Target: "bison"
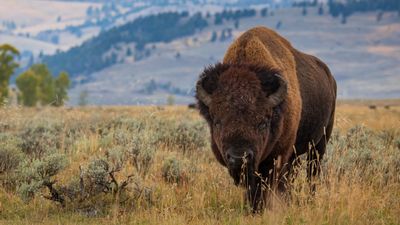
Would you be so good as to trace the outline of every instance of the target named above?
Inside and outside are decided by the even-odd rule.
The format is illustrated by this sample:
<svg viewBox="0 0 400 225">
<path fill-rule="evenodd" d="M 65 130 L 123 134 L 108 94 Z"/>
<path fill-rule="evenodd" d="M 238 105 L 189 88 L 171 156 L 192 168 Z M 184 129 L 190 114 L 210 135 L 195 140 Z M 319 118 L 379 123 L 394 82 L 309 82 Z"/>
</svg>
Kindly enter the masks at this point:
<svg viewBox="0 0 400 225">
<path fill-rule="evenodd" d="M 196 97 L 200 113 L 208 123 L 211 135 L 211 148 L 217 160 L 227 168 L 236 185 L 242 184 L 246 189 L 246 194 L 249 204 L 255 212 L 266 206 L 270 207 L 271 194 L 276 193 L 283 197 L 287 187 L 287 182 L 297 158 L 301 154 L 307 154 L 308 165 L 307 172 L 309 180 L 320 173 L 320 162 L 325 152 L 326 144 L 330 137 L 334 121 L 336 97 L 336 82 L 326 64 L 316 57 L 298 51 L 284 38 L 272 30 L 264 27 L 256 27 L 247 31 L 231 44 L 226 53 L 222 62 L 207 68 L 202 72 L 196 85 Z"/>
</svg>

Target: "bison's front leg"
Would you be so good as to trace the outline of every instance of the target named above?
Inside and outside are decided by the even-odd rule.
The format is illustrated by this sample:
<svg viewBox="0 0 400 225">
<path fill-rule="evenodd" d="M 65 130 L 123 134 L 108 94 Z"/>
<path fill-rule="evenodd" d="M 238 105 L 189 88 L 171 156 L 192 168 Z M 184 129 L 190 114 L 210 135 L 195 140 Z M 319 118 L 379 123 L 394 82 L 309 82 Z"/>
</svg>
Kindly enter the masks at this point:
<svg viewBox="0 0 400 225">
<path fill-rule="evenodd" d="M 290 160 L 288 163 L 280 157 L 275 158 L 270 158 L 261 163 L 259 167 L 259 172 L 253 172 L 253 175 L 249 177 L 247 193 L 248 200 L 254 212 L 258 212 L 264 208 L 272 208 L 274 200 L 282 201 L 286 193 L 287 187 L 287 183 L 291 165 Z"/>
<path fill-rule="evenodd" d="M 243 162 L 240 169 L 235 170 L 231 169 L 229 170 L 231 175 L 234 179 L 236 185 L 240 185 L 246 188 L 246 197 L 249 205 L 254 213 L 259 212 L 264 206 L 264 197 L 263 199 L 265 187 L 263 183 L 263 178 L 261 174 L 255 170 L 254 164 L 254 160 L 247 161 L 243 156 Z"/>
<path fill-rule="evenodd" d="M 261 163 L 257 171 L 253 170 L 249 171 L 248 175 L 249 173 L 246 189 L 247 187 L 247 199 L 254 213 L 259 212 L 264 208 L 271 208 L 271 201 L 273 181 L 273 177 L 272 173 L 273 169 L 273 160 L 266 160 Z"/>
<path fill-rule="evenodd" d="M 252 208 L 253 213 L 259 212 L 259 211 L 263 209 L 264 205 L 264 193 L 265 189 L 263 186 L 263 179 L 259 173 L 255 172 L 253 172 L 250 176 L 249 174 L 248 182 L 246 188 L 247 199 L 251 208 Z"/>
</svg>

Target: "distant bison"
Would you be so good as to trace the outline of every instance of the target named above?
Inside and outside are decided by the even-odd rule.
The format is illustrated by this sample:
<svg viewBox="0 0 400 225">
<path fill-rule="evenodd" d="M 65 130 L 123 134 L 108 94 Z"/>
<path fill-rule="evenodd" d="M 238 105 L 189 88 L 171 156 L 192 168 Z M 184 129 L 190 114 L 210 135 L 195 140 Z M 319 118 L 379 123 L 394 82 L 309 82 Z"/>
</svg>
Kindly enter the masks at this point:
<svg viewBox="0 0 400 225">
<path fill-rule="evenodd" d="M 320 169 L 319 162 L 322 158 L 333 127 L 336 97 L 336 83 L 327 66 L 320 60 L 313 56 L 305 54 L 293 48 L 289 42 L 272 30 L 262 27 L 256 27 L 244 33 L 229 47 L 222 62 L 205 69 L 200 76 L 196 86 L 196 96 L 201 115 L 205 118 L 209 125 L 211 134 L 211 147 L 218 161 L 227 168 L 235 183 L 246 187 L 248 200 L 253 210 L 257 211 L 270 202 L 272 191 L 261 191 L 267 189 L 283 194 L 286 188 L 286 180 L 298 155 L 308 153 L 308 175 L 309 179 L 319 174 Z M 264 184 L 269 188 L 261 188 Z"/>
<path fill-rule="evenodd" d="M 189 109 L 196 109 L 197 108 L 197 104 L 195 103 L 189 103 L 188 106 Z"/>
</svg>

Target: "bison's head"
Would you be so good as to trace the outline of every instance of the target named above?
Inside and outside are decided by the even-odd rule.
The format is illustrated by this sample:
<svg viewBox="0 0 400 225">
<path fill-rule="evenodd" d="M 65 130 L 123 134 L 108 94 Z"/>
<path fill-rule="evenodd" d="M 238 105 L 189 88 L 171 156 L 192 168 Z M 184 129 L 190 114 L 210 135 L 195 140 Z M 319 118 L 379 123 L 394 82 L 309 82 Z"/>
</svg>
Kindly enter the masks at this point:
<svg viewBox="0 0 400 225">
<path fill-rule="evenodd" d="M 274 137 L 276 130 L 279 129 L 281 117 L 280 116 L 281 104 L 284 100 L 287 93 L 287 84 L 283 77 L 279 75 L 279 70 L 248 65 L 218 64 L 207 69 L 201 74 L 196 86 L 196 94 L 201 114 L 208 122 L 210 127 L 214 148 L 214 152 L 221 163 L 227 166 L 231 175 L 234 179 L 236 184 L 239 184 L 244 165 L 250 169 L 250 171 L 257 170 L 259 165 L 268 155 L 270 151 L 268 147 L 273 145 Z"/>
</svg>

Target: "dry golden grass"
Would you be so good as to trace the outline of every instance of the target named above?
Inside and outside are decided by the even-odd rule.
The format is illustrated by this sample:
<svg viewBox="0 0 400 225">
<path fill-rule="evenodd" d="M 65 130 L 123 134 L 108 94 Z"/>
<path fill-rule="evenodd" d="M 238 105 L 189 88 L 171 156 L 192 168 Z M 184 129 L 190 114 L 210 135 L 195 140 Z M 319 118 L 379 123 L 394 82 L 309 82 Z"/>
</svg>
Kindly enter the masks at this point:
<svg viewBox="0 0 400 225">
<path fill-rule="evenodd" d="M 400 100 L 387 100 L 382 102 L 380 101 L 365 101 L 361 102 L 353 101 L 340 101 L 337 108 L 336 115 L 335 128 L 341 130 L 347 130 L 355 125 L 362 125 L 374 130 L 395 129 L 400 127 Z M 376 109 L 371 109 L 368 107 L 372 105 L 378 106 Z M 388 109 L 384 108 L 389 105 Z"/>
<path fill-rule="evenodd" d="M 182 154 L 182 149 L 161 143 L 157 145 L 155 157 L 148 174 L 141 179 L 141 184 L 153 190 L 153 200 L 150 204 L 140 201 L 124 204 L 110 203 L 105 212 L 91 216 L 79 210 L 73 204 L 63 208 L 56 204 L 37 195 L 30 203 L 24 203 L 15 191 L 0 187 L 0 224 L 289 224 L 400 224 L 400 166 L 394 165 L 396 161 L 400 163 L 400 149 L 396 141 L 400 142 L 400 107 L 394 106 L 389 109 L 379 107 L 374 110 L 369 109 L 367 104 L 341 103 L 337 110 L 335 128 L 337 135 L 329 145 L 326 159 L 324 163 L 323 176 L 317 185 L 317 194 L 313 197 L 309 196 L 304 167 L 299 169 L 299 174 L 292 187 L 290 203 L 277 204 L 274 208 L 255 215 L 249 213 L 243 198 L 243 190 L 234 185 L 226 170 L 216 162 L 208 146 Z M 74 144 L 64 150 L 69 162 L 68 167 L 57 175 L 57 182 L 61 184 L 68 183 L 72 177 L 79 173 L 79 166 L 87 164 L 91 159 L 104 154 L 108 147 L 113 147 L 114 141 L 104 144 L 107 140 L 96 132 L 91 132 L 91 125 L 109 121 L 116 118 L 133 118 L 143 122 L 148 127 L 156 126 L 155 121 L 202 121 L 197 112 L 183 106 L 171 107 L 96 107 L 65 109 L 43 108 L 45 109 L 6 108 L 0 109 L 0 132 L 7 132 L 16 135 L 32 121 L 54 121 L 62 123 L 64 131 L 79 125 L 84 134 L 74 140 Z M 186 177 L 182 183 L 169 183 L 163 180 L 162 171 L 164 159 L 172 156 L 183 163 Z M 365 140 L 345 139 L 350 129 L 361 124 L 373 133 L 362 130 L 356 135 L 367 135 Z M 379 138 L 383 131 L 393 136 L 390 143 L 386 145 Z M 144 140 L 150 140 L 157 130 L 146 130 L 141 130 Z M 116 178 L 121 180 L 133 170 L 132 166 L 128 166 Z"/>
</svg>

